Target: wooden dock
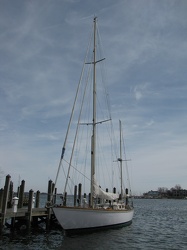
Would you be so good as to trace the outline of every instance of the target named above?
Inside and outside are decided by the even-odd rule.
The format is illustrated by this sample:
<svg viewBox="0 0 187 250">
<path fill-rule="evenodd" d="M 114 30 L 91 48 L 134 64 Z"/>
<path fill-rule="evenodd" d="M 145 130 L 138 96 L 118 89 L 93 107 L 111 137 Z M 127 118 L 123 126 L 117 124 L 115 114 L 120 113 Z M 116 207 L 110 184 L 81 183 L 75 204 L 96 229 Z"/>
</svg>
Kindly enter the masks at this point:
<svg viewBox="0 0 187 250">
<path fill-rule="evenodd" d="M 4 228 L 8 227 L 12 230 L 16 229 L 25 228 L 29 230 L 43 222 L 42 228 L 48 230 L 55 227 L 55 228 L 59 225 L 53 213 L 52 204 L 56 204 L 57 194 L 57 189 L 51 179 L 48 182 L 48 190 L 46 194 L 46 201 L 42 199 L 42 207 L 40 207 L 40 191 L 35 192 L 31 189 L 29 192 L 25 192 L 25 181 L 23 180 L 18 188 L 17 192 L 13 191 L 13 184 L 11 180 L 11 175 L 6 175 L 4 189 L 0 189 L 0 234 L 2 233 Z M 82 185 L 80 182 L 79 185 L 75 185 L 73 201 L 74 207 L 80 206 L 82 198 L 83 196 L 86 200 L 86 192 L 82 197 Z M 60 200 L 64 206 L 66 206 L 67 198 L 67 193 L 65 193 L 62 201 Z M 90 207 L 90 193 L 88 196 Z"/>
<path fill-rule="evenodd" d="M 0 189 L 0 234 L 5 227 L 9 227 L 13 230 L 18 227 L 21 227 L 23 224 L 29 230 L 33 225 L 35 226 L 42 222 L 44 222 L 46 226 L 46 229 L 49 229 L 51 224 L 52 220 L 54 220 L 54 216 L 52 210 L 50 206 L 42 207 L 44 208 L 39 207 L 40 199 L 40 191 L 36 191 L 36 196 L 34 196 L 34 191 L 31 189 L 29 192 L 27 202 L 27 206 L 23 206 L 24 202 L 25 204 L 24 195 L 25 181 L 23 180 L 17 192 L 13 192 L 13 184 L 11 181 L 11 176 L 7 175 L 5 180 L 5 184 L 4 189 Z M 53 193 L 57 194 L 57 189 L 54 193 L 54 183 L 50 180 L 48 183 L 48 192 L 46 202 L 49 205 L 52 200 Z"/>
<path fill-rule="evenodd" d="M 19 208 L 17 212 L 15 214 L 12 210 L 12 208 L 7 209 L 5 217 L 5 219 L 7 219 L 15 217 L 17 218 L 24 217 L 28 216 L 28 208 L 24 207 L 25 208 Z M 32 211 L 32 217 L 46 217 L 47 215 L 47 208 L 33 208 Z M 0 213 L 1 215 L 1 211 Z"/>
</svg>

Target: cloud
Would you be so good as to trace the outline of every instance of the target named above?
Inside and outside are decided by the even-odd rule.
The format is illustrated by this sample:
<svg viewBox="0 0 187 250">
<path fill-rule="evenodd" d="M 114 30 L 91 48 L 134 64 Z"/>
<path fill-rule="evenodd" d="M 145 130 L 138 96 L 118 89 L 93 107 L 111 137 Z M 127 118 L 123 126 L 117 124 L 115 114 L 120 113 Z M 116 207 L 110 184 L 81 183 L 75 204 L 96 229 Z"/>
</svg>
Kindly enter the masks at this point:
<svg viewBox="0 0 187 250">
<path fill-rule="evenodd" d="M 143 96 L 141 91 L 136 88 L 134 90 L 136 100 L 140 100 L 142 97 Z"/>
</svg>

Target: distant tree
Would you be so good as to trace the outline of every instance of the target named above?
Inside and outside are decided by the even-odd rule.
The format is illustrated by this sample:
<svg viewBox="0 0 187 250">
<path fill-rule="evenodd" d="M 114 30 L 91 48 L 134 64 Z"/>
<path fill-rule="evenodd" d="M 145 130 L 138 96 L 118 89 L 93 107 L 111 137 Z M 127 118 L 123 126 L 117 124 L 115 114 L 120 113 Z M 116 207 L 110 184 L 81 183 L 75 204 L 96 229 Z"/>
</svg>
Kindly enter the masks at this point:
<svg viewBox="0 0 187 250">
<path fill-rule="evenodd" d="M 177 190 L 181 190 L 182 189 L 180 185 L 178 184 L 176 184 L 174 188 Z"/>
<path fill-rule="evenodd" d="M 168 192 L 168 188 L 164 187 L 159 187 L 158 190 L 159 193 L 167 193 Z"/>
<path fill-rule="evenodd" d="M 171 197 L 172 196 L 172 192 L 173 191 L 169 190 L 167 192 L 167 197 Z"/>
</svg>

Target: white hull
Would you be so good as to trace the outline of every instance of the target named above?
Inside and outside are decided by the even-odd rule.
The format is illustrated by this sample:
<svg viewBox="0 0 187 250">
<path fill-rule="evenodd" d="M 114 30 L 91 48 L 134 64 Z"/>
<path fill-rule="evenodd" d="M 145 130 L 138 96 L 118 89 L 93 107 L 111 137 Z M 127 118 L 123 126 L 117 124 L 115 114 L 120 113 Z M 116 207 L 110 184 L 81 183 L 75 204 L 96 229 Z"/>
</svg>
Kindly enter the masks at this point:
<svg viewBox="0 0 187 250">
<path fill-rule="evenodd" d="M 61 207 L 54 207 L 53 210 L 57 220 L 64 230 L 74 230 L 93 229 L 97 229 L 107 227 L 113 227 L 125 224 L 127 225 L 131 224 L 133 216 L 134 210 L 113 210 L 95 209 L 83 208 Z"/>
</svg>

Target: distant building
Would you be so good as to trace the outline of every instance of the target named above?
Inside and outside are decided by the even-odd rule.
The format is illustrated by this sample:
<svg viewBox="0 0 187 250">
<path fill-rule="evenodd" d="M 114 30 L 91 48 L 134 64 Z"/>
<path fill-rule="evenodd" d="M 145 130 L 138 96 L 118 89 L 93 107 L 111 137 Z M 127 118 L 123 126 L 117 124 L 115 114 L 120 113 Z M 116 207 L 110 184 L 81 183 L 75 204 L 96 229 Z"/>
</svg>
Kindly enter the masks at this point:
<svg viewBox="0 0 187 250">
<path fill-rule="evenodd" d="M 171 188 L 171 189 L 165 192 L 153 191 L 154 190 L 148 191 L 149 192 L 143 194 L 143 198 L 149 198 L 149 199 L 153 198 L 157 199 L 155 198 L 167 198 L 182 199 L 187 198 L 187 190 L 185 189 L 181 189 Z"/>
<path fill-rule="evenodd" d="M 169 197 L 172 198 L 186 198 L 187 196 L 187 190 L 183 189 L 172 189 L 167 193 L 169 193 Z"/>
<path fill-rule="evenodd" d="M 162 198 L 160 196 L 160 192 L 151 190 L 151 191 L 148 192 L 143 194 L 144 198 Z"/>
</svg>

